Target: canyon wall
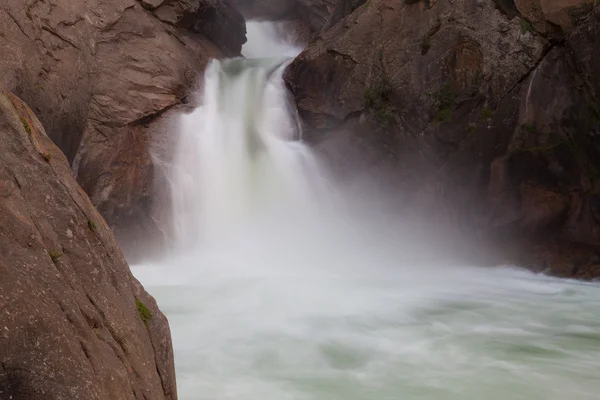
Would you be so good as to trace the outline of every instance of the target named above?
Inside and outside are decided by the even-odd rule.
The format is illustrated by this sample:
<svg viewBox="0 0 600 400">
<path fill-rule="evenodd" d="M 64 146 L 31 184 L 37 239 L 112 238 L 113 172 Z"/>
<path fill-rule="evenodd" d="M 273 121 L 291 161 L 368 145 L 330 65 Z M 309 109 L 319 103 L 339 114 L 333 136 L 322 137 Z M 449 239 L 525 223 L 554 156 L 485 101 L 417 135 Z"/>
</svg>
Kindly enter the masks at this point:
<svg viewBox="0 0 600 400">
<path fill-rule="evenodd" d="M 50 137 L 66 155 L 80 184 L 110 225 L 132 259 L 143 258 L 146 252 L 163 241 L 156 217 L 156 199 L 164 195 L 156 184 L 164 179 L 164 172 L 153 163 L 153 153 L 163 151 L 151 147 L 156 143 L 168 145 L 169 128 L 162 125 L 164 117 L 187 101 L 188 97 L 201 83 L 202 73 L 209 59 L 238 55 L 245 40 L 245 25 L 242 15 L 226 0 L 86 0 L 74 2 L 67 0 L 32 1 L 25 4 L 19 0 L 6 0 L 0 6 L 0 86 L 24 99 L 40 118 Z"/>
<path fill-rule="evenodd" d="M 554 2 L 535 0 L 421 0 L 370 0 L 331 28 L 317 36 L 287 70 L 286 79 L 294 95 L 305 126 L 305 137 L 324 152 L 341 174 L 384 170 L 391 176 L 400 210 L 420 211 L 440 227 L 470 247 L 482 248 L 488 263 L 512 262 L 564 276 L 593 277 L 600 273 L 600 121 L 599 97 L 600 71 L 600 7 L 593 1 Z"/>
</svg>

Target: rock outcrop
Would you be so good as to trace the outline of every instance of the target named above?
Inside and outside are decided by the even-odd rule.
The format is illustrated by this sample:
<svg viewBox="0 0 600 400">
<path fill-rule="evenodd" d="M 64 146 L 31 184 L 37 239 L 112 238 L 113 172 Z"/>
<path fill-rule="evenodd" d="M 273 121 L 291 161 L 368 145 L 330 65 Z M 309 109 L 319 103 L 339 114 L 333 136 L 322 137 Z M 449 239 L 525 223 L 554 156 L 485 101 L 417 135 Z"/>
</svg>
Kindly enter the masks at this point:
<svg viewBox="0 0 600 400">
<path fill-rule="evenodd" d="M 600 9 L 588 1 L 559 2 L 482 0 L 435 1 L 371 0 L 315 39 L 287 70 L 286 79 L 295 96 L 308 140 L 318 144 L 336 166 L 348 173 L 339 150 L 344 143 L 356 151 L 350 164 L 362 170 L 373 168 L 391 170 L 394 185 L 399 189 L 398 203 L 407 210 L 421 210 L 441 227 L 447 227 L 471 247 L 485 248 L 488 262 L 513 262 L 565 276 L 590 277 L 600 274 L 600 209 L 599 184 L 600 158 L 599 67 L 600 44 L 598 40 Z M 491 254 L 502 255 L 493 260 Z"/>
<path fill-rule="evenodd" d="M 164 136 L 169 134 L 157 126 L 167 112 L 182 103 L 198 83 L 198 78 L 210 58 L 238 55 L 245 40 L 244 19 L 228 0 L 87 0 L 81 1 L 53 0 L 24 3 L 19 0 L 6 0 L 0 6 L 0 85 L 24 99 L 39 116 L 49 135 L 71 162 L 77 179 L 114 230 L 120 242 L 128 245 L 129 254 L 134 257 L 143 255 L 145 250 L 135 244 L 161 237 L 153 213 L 156 190 L 153 183 L 158 173 L 152 163 L 152 145 L 155 141 L 154 132 Z"/>
<path fill-rule="evenodd" d="M 297 21 L 302 24 L 308 26 L 312 33 L 318 33 L 334 25 L 347 15 L 366 2 L 366 0 L 233 0 L 236 6 L 248 19 L 252 19 L 278 21 L 290 20 Z"/>
<path fill-rule="evenodd" d="M 52 142 L 31 110 L 18 98 L 6 92 L 0 92 L 0 256 L 0 399 L 70 400 L 75 399 L 177 399 L 172 349 L 168 323 L 153 299 L 133 276 L 108 226 L 73 178 L 69 165 L 63 154 Z"/>
</svg>

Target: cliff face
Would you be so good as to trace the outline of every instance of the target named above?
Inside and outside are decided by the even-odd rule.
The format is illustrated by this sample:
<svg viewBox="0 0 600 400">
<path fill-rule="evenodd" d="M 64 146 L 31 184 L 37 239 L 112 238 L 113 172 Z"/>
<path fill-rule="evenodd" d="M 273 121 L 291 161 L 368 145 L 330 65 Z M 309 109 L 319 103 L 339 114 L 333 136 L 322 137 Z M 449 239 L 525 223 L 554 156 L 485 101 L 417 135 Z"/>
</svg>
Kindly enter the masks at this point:
<svg viewBox="0 0 600 400">
<path fill-rule="evenodd" d="M 153 183 L 161 173 L 152 165 L 152 146 L 157 136 L 169 136 L 160 124 L 162 117 L 183 102 L 196 84 L 209 58 L 238 55 L 245 40 L 244 19 L 228 0 L 87 0 L 83 1 L 55 0 L 25 4 L 19 0 L 6 0 L 0 6 L 0 85 L 24 99 L 39 116 L 53 141 L 61 148 L 72 165 L 78 181 L 107 220 L 122 243 L 127 244 L 132 256 L 141 256 L 145 249 L 136 245 L 136 239 L 143 244 L 160 235 L 153 214 L 154 201 L 157 194 Z"/>
<path fill-rule="evenodd" d="M 2 91 L 0 97 L 0 265 L 0 399 L 86 399 L 177 399 L 170 333 L 166 319 L 158 309 L 154 300 L 132 275 L 116 242 L 106 223 L 74 180 L 68 163 L 62 152 L 54 145 L 31 110 L 17 97 Z"/>
<path fill-rule="evenodd" d="M 365 3 L 365 0 L 233 0 L 237 8 L 249 19 L 261 19 L 277 21 L 288 20 L 296 21 L 308 27 L 309 31 L 313 33 L 318 33 L 334 25 L 361 5 Z"/>
<path fill-rule="evenodd" d="M 566 276 L 591 277 L 600 274 L 600 182 L 597 177 L 600 170 L 599 41 L 600 8 L 590 1 L 553 2 L 534 0 L 505 1 L 479 0 L 433 1 L 371 0 L 315 39 L 288 69 L 286 78 L 295 96 L 308 139 L 317 144 L 345 174 L 352 170 L 342 164 L 345 159 L 336 155 L 344 144 L 355 151 L 351 165 L 360 169 L 385 168 L 392 173 L 394 185 L 399 189 L 398 202 L 407 210 L 420 210 L 471 245 L 485 247 L 504 257 L 489 262 L 514 262 Z"/>
</svg>

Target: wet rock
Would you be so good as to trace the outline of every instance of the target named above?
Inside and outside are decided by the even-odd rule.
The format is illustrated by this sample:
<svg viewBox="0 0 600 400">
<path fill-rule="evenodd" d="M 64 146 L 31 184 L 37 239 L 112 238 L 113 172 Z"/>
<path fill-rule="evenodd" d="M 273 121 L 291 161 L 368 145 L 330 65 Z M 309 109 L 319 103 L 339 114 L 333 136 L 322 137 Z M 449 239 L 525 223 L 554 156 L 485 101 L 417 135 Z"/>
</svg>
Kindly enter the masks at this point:
<svg viewBox="0 0 600 400">
<path fill-rule="evenodd" d="M 238 55 L 245 40 L 245 25 L 242 17 L 228 1 L 188 0 L 157 1 L 153 0 L 89 0 L 74 2 L 66 0 L 51 0 L 26 4 L 17 0 L 6 0 L 0 6 L 0 85 L 27 101 L 42 121 L 50 137 L 66 155 L 79 182 L 121 239 L 137 238 L 132 246 L 161 237 L 152 213 L 155 195 L 153 183 L 156 170 L 152 164 L 151 146 L 156 140 L 156 135 L 169 135 L 169 131 L 160 131 L 154 123 L 169 110 L 177 106 L 199 85 L 202 72 L 210 58 Z M 141 256 L 144 250 L 140 250 L 131 256 Z"/>
<path fill-rule="evenodd" d="M 328 29 L 362 5 L 365 4 L 365 0 L 256 0 L 233 0 L 235 4 L 246 17 L 248 19 L 269 20 L 273 21 L 292 20 L 298 20 L 307 25 L 313 34 L 321 32 Z"/>
<path fill-rule="evenodd" d="M 524 25 L 521 18 L 513 18 L 508 2 L 464 0 L 410 3 L 384 0 L 371 1 L 316 38 L 289 68 L 285 75 L 306 128 L 306 138 L 321 149 L 342 176 L 385 169 L 396 196 L 399 210 L 421 213 L 441 228 L 456 232 L 457 246 L 489 249 L 486 260 L 523 260 L 522 253 L 538 248 L 554 248 L 547 243 L 563 242 L 560 260 L 565 261 L 568 247 L 582 246 L 580 261 L 570 274 L 583 277 L 600 246 L 599 225 L 595 215 L 596 170 L 600 170 L 596 108 L 599 77 L 597 57 L 598 13 L 587 13 L 566 36 L 567 49 L 557 46 L 552 32 L 545 35 L 539 26 Z M 558 274 L 566 274 L 566 270 L 550 263 L 545 267 Z M 515 9 L 525 13 L 524 2 L 516 1 Z M 350 151 L 337 151 L 341 148 L 353 148 L 351 163 L 346 158 Z"/>
</svg>

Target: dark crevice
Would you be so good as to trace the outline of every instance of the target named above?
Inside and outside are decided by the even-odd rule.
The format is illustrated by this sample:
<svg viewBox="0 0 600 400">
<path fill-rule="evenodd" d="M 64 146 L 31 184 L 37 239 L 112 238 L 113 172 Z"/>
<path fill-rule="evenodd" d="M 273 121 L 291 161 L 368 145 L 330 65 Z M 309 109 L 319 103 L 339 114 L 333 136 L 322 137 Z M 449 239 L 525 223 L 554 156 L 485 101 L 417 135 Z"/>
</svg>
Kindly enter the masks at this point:
<svg viewBox="0 0 600 400">
<path fill-rule="evenodd" d="M 153 113 L 148 114 L 136 120 L 129 123 L 128 125 L 143 125 L 145 126 L 156 120 L 166 112 L 178 105 L 181 104 L 181 100 L 178 102 L 170 105 L 164 108 Z"/>
<path fill-rule="evenodd" d="M 511 93 L 512 93 L 515 88 L 520 85 L 530 77 L 530 76 L 539 66 L 545 59 L 548 54 L 557 45 L 550 44 L 547 49 L 544 50 L 539 58 L 531 68 L 508 90 L 506 92 L 497 102 L 500 103 Z"/>
<path fill-rule="evenodd" d="M 348 60 L 352 62 L 354 64 L 358 64 L 358 62 L 351 56 L 347 54 L 342 53 L 334 49 L 327 49 L 327 52 L 332 54 L 341 56 L 344 60 Z"/>
<path fill-rule="evenodd" d="M 518 10 L 515 4 L 514 0 L 492 0 L 495 4 L 497 9 L 509 19 L 512 19 L 521 15 Z"/>
<path fill-rule="evenodd" d="M 85 344 L 81 341 L 80 340 L 80 345 L 83 352 L 85 356 L 89 362 L 91 369 L 95 372 L 94 366 L 92 360 L 89 350 Z"/>
<path fill-rule="evenodd" d="M 43 28 L 42 26 L 42 30 L 47 32 L 53 36 L 68 44 L 74 48 L 78 50 L 80 50 L 78 46 L 68 39 L 64 37 L 56 32 L 52 30 L 48 27 L 44 26 Z"/>
<path fill-rule="evenodd" d="M 16 19 L 10 12 L 6 11 L 5 11 L 6 13 L 23 34 L 24 35 L 30 40 L 32 40 L 30 36 L 25 32 L 23 28 L 18 22 Z"/>
</svg>

